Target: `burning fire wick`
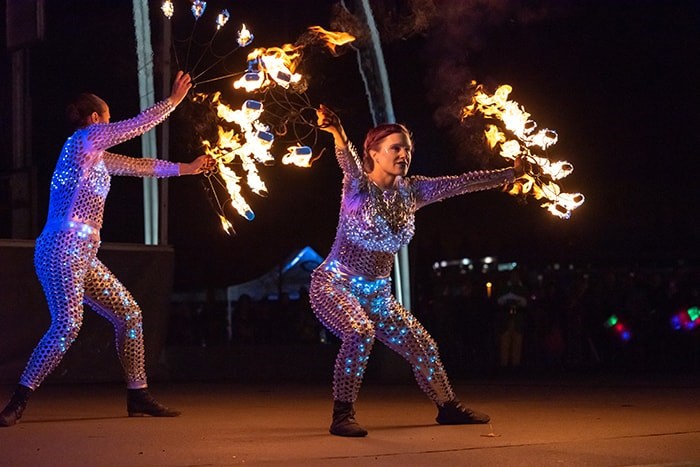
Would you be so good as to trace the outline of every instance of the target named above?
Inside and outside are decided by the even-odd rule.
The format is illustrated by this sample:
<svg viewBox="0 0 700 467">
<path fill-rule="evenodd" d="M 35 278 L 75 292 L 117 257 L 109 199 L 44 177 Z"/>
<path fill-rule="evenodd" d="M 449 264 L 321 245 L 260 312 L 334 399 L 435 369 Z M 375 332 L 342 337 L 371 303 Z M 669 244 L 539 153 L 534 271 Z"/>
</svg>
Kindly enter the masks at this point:
<svg viewBox="0 0 700 467">
<path fill-rule="evenodd" d="M 555 181 L 565 178 L 573 171 L 573 165 L 565 161 L 553 162 L 544 157 L 534 154 L 531 148 L 538 147 L 544 150 L 558 141 L 558 135 L 553 130 L 545 129 L 537 130 L 537 125 L 521 105 L 507 98 L 512 89 L 509 85 L 501 85 L 493 95 L 485 94 L 482 86 L 472 82 L 474 93 L 471 102 L 464 107 L 462 114 L 463 119 L 479 114 L 488 119 L 500 122 L 513 137 L 509 139 L 505 132 L 497 124 L 489 124 L 484 134 L 491 149 L 500 148 L 500 154 L 504 159 L 514 160 L 518 157 L 523 157 L 531 164 L 531 170 L 513 183 L 507 192 L 512 195 L 529 195 L 538 200 L 546 200 L 541 206 L 554 215 L 566 219 L 570 218 L 571 212 L 582 204 L 585 199 L 582 193 L 564 193 Z"/>
</svg>

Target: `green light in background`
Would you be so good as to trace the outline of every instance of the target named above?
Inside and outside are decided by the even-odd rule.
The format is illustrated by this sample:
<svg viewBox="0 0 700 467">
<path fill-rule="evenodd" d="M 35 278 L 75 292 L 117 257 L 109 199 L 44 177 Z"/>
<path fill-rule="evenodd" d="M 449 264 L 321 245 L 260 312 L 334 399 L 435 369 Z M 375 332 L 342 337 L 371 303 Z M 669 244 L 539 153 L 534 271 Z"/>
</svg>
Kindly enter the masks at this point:
<svg viewBox="0 0 700 467">
<path fill-rule="evenodd" d="M 618 322 L 618 317 L 615 315 L 611 315 L 606 321 L 605 323 L 604 323 L 607 328 L 615 326 Z"/>
</svg>

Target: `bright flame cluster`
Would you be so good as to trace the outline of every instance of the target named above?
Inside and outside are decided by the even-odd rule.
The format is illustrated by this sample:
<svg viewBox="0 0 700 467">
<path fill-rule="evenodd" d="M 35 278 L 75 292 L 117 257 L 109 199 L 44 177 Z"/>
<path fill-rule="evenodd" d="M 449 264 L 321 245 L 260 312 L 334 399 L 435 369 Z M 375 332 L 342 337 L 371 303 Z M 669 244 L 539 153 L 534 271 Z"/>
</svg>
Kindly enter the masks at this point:
<svg viewBox="0 0 700 467">
<path fill-rule="evenodd" d="M 225 188 L 229 196 L 227 200 L 236 212 L 250 221 L 256 216 L 243 195 L 243 183 L 253 193 L 263 196 L 267 193 L 267 188 L 258 171 L 258 164 L 270 165 L 275 162 L 270 151 L 276 138 L 269 126 L 260 121 L 264 110 L 263 100 L 246 100 L 240 108 L 233 109 L 221 101 L 221 92 L 212 95 L 198 94 L 193 97 L 194 102 L 212 104 L 219 120 L 217 141 L 201 141 L 206 153 L 216 160 L 216 169 L 208 174 L 210 183 L 215 181 Z M 247 69 L 240 78 L 233 82 L 233 87 L 249 93 L 256 92 L 264 95 L 267 90 L 277 86 L 297 92 L 304 88 L 303 77 L 297 70 L 301 62 L 303 48 L 312 41 L 320 41 L 336 56 L 336 47 L 356 40 L 350 34 L 325 30 L 319 26 L 310 26 L 308 30 L 307 40 L 301 45 L 284 44 L 280 47 L 257 48 L 247 55 Z M 281 161 L 284 165 L 294 165 L 309 168 L 315 159 L 311 147 L 302 145 L 298 140 L 295 145 L 289 146 Z M 190 0 L 190 11 L 196 23 L 206 13 L 207 1 Z M 236 40 L 238 47 L 247 47 L 255 37 L 243 23 Z M 214 194 L 218 205 L 220 221 L 226 232 L 234 233 L 233 226 L 226 216 L 215 189 Z M 216 33 L 227 25 L 231 16 L 228 10 L 224 9 L 216 17 Z M 166 19 L 171 19 L 175 12 L 173 1 L 165 0 L 160 7 Z M 200 82 L 210 82 L 227 78 L 233 75 L 225 75 L 220 77 Z M 213 67 L 211 66 L 194 78 L 195 80 Z M 229 56 L 234 50 L 220 57 L 219 61 Z M 207 46 L 213 42 L 213 35 Z"/>
<path fill-rule="evenodd" d="M 512 195 L 528 194 L 539 200 L 545 200 L 541 206 L 545 208 L 552 214 L 561 218 L 569 219 L 572 211 L 581 205 L 585 199 L 581 193 L 564 193 L 555 181 L 565 178 L 573 171 L 573 166 L 569 162 L 563 161 L 552 162 L 547 158 L 534 154 L 535 147 L 545 150 L 557 142 L 559 136 L 551 129 L 538 129 L 536 124 L 520 104 L 507 98 L 513 89 L 508 85 L 501 85 L 492 96 L 483 91 L 482 85 L 477 85 L 471 103 L 463 107 L 462 118 L 467 118 L 478 113 L 489 119 L 499 120 L 513 137 L 509 138 L 498 125 L 488 124 L 485 135 L 489 145 L 492 149 L 499 147 L 499 153 L 503 158 L 514 160 L 518 157 L 523 157 L 533 166 L 533 170 L 517 180 L 508 191 Z"/>
<path fill-rule="evenodd" d="M 234 109 L 221 102 L 219 91 L 212 96 L 212 104 L 216 109 L 218 118 L 230 124 L 235 124 L 239 130 L 225 129 L 222 125 L 218 125 L 218 139 L 215 143 L 206 140 L 202 142 L 206 153 L 214 158 L 217 164 L 217 171 L 229 193 L 231 206 L 242 216 L 249 220 L 254 219 L 254 213 L 242 194 L 241 185 L 242 180 L 254 194 L 263 195 L 267 194 L 267 188 L 260 176 L 257 167 L 258 163 L 269 164 L 275 161 L 270 151 L 274 140 L 274 136 L 266 125 L 262 124 L 259 119 L 263 112 L 263 105 L 260 101 L 246 100 L 240 108 Z M 230 166 L 234 164 L 240 164 L 246 178 L 239 177 Z M 195 100 L 204 100 L 207 96 L 200 94 L 195 96 Z M 222 221 L 226 230 L 230 230 L 227 226 L 222 215 Z"/>
<path fill-rule="evenodd" d="M 247 92 L 263 90 L 275 84 L 287 89 L 290 85 L 301 81 L 302 75 L 295 72 L 301 57 L 301 48 L 290 44 L 285 44 L 281 47 L 265 48 L 255 48 L 248 56 L 248 71 L 232 84 L 235 89 L 243 89 Z"/>
<path fill-rule="evenodd" d="M 242 77 L 233 83 L 234 88 L 243 89 L 248 92 L 264 90 L 273 85 L 278 85 L 286 89 L 302 80 L 302 75 L 296 72 L 298 66 L 301 62 L 303 45 L 284 44 L 280 47 L 254 49 L 248 56 L 248 70 Z M 311 38 L 324 44 L 333 55 L 337 54 L 336 47 L 347 44 L 355 40 L 354 36 L 344 32 L 329 31 L 319 26 L 311 26 L 306 30 Z"/>
</svg>

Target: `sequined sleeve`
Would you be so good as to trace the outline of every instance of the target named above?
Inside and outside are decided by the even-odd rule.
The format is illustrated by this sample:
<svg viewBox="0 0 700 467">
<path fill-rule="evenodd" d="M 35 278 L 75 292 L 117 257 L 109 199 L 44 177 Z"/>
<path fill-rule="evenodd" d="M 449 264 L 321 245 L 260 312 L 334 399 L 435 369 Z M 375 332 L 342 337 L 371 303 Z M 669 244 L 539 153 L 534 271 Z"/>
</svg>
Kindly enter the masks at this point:
<svg viewBox="0 0 700 467">
<path fill-rule="evenodd" d="M 110 175 L 132 176 L 143 177 L 170 177 L 179 175 L 179 164 L 168 161 L 150 158 L 136 158 L 104 151 L 103 157 L 105 164 Z"/>
<path fill-rule="evenodd" d="M 361 160 L 358 155 L 356 147 L 350 141 L 345 148 L 338 148 L 336 145 L 335 152 L 339 166 L 343 172 L 344 176 L 356 179 L 362 175 L 362 167 Z"/>
<path fill-rule="evenodd" d="M 165 120 L 174 109 L 173 105 L 166 99 L 150 107 L 131 119 L 111 123 L 97 124 L 93 124 L 86 128 L 87 134 L 86 136 L 91 146 L 89 150 L 96 151 L 104 150 L 140 135 L 153 128 Z"/>
<path fill-rule="evenodd" d="M 475 171 L 462 174 L 462 175 L 431 178 L 419 176 L 410 177 L 410 183 L 416 196 L 416 209 L 448 198 L 466 193 L 490 189 L 502 186 L 515 180 L 514 168 L 507 168 L 498 170 L 484 171 Z"/>
</svg>

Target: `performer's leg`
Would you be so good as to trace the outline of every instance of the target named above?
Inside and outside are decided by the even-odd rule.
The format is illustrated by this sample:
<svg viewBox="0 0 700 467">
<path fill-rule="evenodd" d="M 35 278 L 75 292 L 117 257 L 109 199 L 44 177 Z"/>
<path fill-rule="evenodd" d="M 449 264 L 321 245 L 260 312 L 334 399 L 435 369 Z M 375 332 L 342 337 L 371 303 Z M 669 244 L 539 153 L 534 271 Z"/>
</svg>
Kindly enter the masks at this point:
<svg viewBox="0 0 700 467">
<path fill-rule="evenodd" d="M 21 418 L 31 394 L 58 365 L 78 335 L 83 319 L 83 282 L 93 250 L 97 247 L 95 243 L 81 239 L 71 232 L 59 232 L 42 235 L 37 239 L 34 258 L 37 275 L 44 291 L 51 317 L 51 324 L 34 350 L 26 366 L 19 383 L 10 401 L 0 414 L 0 426 L 11 426 L 16 424 Z"/>
<path fill-rule="evenodd" d="M 310 302 L 314 312 L 323 325 L 342 341 L 341 347 L 335 363 L 333 383 L 333 395 L 335 400 L 354 403 L 357 398 L 371 350 L 374 342 L 375 328 L 360 304 L 357 296 L 351 293 L 346 281 L 335 277 L 332 273 L 324 271 L 318 271 L 313 273 L 310 289 Z"/>
<path fill-rule="evenodd" d="M 439 405 L 456 398 L 439 355 L 437 344 L 420 322 L 409 312 L 398 303 L 388 290 L 383 294 L 372 298 L 370 316 L 375 323 L 377 339 L 406 359 L 412 366 L 414 376 L 420 387 L 433 402 Z"/>
<path fill-rule="evenodd" d="M 147 391 L 147 379 L 146 375 L 142 317 L 141 309 L 128 290 L 96 256 L 91 263 L 90 268 L 85 280 L 85 301 L 99 314 L 112 323 L 114 328 L 116 349 L 123 368 L 127 385 L 127 407 L 130 416 L 140 416 L 145 415 L 169 417 L 180 415 L 178 411 L 171 410 L 157 403 Z"/>
<path fill-rule="evenodd" d="M 98 258 L 94 258 L 85 280 L 85 302 L 94 310 L 113 325 L 115 338 L 115 344 L 118 356 L 123 368 L 128 389 L 137 389 L 147 387 L 147 378 L 145 368 L 144 343 L 143 338 L 142 315 L 140 308 L 130 293 L 116 277 Z"/>
<path fill-rule="evenodd" d="M 45 294 L 51 317 L 51 325 L 36 347 L 20 379 L 20 384 L 34 390 L 39 387 L 43 380 L 54 370 L 78 335 L 83 319 L 84 278 L 89 268 L 89 262 L 97 245 L 92 242 L 80 239 L 73 232 L 59 232 L 39 237 L 35 251 L 35 262 L 36 272 Z"/>
<path fill-rule="evenodd" d="M 399 304 L 387 288 L 384 293 L 373 298 L 371 306 L 371 317 L 375 322 L 377 339 L 402 356 L 411 363 L 414 375 L 420 387 L 438 407 L 438 414 L 436 421 L 441 424 L 460 424 L 487 423 L 490 419 L 488 415 L 463 407 L 456 397 L 450 384 L 445 370 L 440 359 L 436 342 L 414 316 Z"/>
<path fill-rule="evenodd" d="M 330 272 L 317 270 L 313 273 L 310 288 L 310 300 L 313 311 L 324 326 L 341 339 L 342 344 L 335 363 L 333 381 L 334 410 L 332 423 L 329 432 L 338 436 L 361 437 L 367 435 L 367 431 L 359 425 L 355 419 L 354 403 L 357 398 L 370 352 L 374 342 L 374 326 L 362 308 L 357 297 L 351 293 L 349 281 Z"/>
</svg>

